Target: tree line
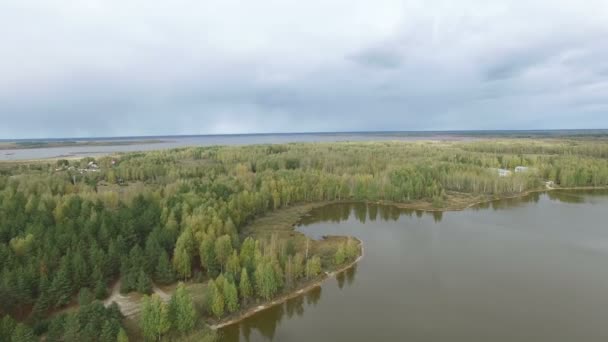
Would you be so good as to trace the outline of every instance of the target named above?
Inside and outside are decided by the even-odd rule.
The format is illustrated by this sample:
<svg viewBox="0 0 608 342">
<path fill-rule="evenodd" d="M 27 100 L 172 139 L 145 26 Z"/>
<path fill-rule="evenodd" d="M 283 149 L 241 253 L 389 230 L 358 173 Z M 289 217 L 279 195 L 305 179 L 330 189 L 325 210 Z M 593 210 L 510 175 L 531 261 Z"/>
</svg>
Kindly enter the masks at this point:
<svg viewBox="0 0 608 342">
<path fill-rule="evenodd" d="M 353 258 L 352 241 L 338 248 L 333 256 L 307 255 L 288 241 L 259 240 L 243 235 L 242 227 L 259 215 L 298 203 L 341 200 L 410 202 L 427 201 L 438 207 L 445 205 L 451 193 L 497 195 L 518 193 L 543 186 L 548 179 L 560 186 L 608 186 L 608 161 L 605 154 L 607 143 L 600 141 L 579 141 L 574 145 L 561 141 L 534 143 L 515 141 L 509 142 L 429 143 L 378 142 L 374 143 L 326 143 L 186 148 L 96 158 L 97 172 L 80 172 L 91 160 L 0 164 L 0 314 L 19 322 L 11 330 L 24 323 L 38 335 L 50 333 L 49 313 L 77 303 L 78 294 L 86 287 L 94 300 L 107 298 L 111 287 L 119 278 L 123 294 L 136 291 L 150 296 L 154 285 L 172 284 L 178 281 L 202 281 L 210 278 L 207 310 L 211 316 L 220 317 L 235 311 L 253 300 L 268 299 L 304 280 L 313 278 L 323 269 Z M 496 168 L 512 168 L 519 165 L 529 167 L 529 171 L 500 178 Z M 155 308 L 157 300 L 151 296 L 146 299 Z M 178 323 L 168 323 L 170 332 Z"/>
</svg>

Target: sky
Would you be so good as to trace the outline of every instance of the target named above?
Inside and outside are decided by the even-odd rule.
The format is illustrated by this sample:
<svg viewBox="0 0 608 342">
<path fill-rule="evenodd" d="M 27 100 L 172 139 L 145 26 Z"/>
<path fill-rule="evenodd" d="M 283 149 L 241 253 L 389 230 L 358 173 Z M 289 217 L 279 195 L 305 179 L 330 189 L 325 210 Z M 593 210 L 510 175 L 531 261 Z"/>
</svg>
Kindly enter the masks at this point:
<svg viewBox="0 0 608 342">
<path fill-rule="evenodd" d="M 166 1 L 132 0 L 1 0 L 0 5 L 0 139 L 19 138 L 336 131 L 608 128 L 608 1 L 516 0 L 403 1 L 391 0 L 267 0 L 245 1 L 226 0 Z"/>
</svg>

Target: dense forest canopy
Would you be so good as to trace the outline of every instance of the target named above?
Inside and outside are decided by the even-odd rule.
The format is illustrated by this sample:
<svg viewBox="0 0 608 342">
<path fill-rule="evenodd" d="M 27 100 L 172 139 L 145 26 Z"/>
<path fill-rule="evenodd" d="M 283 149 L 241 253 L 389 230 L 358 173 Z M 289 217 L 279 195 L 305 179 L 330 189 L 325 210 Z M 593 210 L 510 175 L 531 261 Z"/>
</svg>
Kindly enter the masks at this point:
<svg viewBox="0 0 608 342">
<path fill-rule="evenodd" d="M 356 247 L 351 240 L 340 246 L 335 256 L 305 255 L 288 242 L 271 238 L 259 240 L 246 236 L 242 230 L 252 219 L 270 211 L 304 202 L 335 201 L 383 201 L 405 203 L 426 202 L 437 208 L 447 207 L 454 196 L 464 195 L 488 198 L 545 188 L 547 181 L 558 187 L 596 187 L 608 185 L 608 142 L 589 140 L 558 140 L 536 141 L 523 139 L 467 142 L 422 142 L 324 143 L 188 148 L 85 159 L 0 164 L 0 316 L 6 316 L 0 328 L 0 339 L 4 341 L 17 335 L 46 334 L 48 340 L 67 340 L 68 334 L 89 334 L 93 340 L 103 341 L 124 338 L 118 310 L 91 301 L 107 297 L 110 286 L 120 279 L 121 292 L 150 293 L 152 284 L 170 284 L 180 280 L 209 279 L 209 314 L 219 318 L 256 298 L 268 299 L 299 280 L 316 276 L 325 262 L 339 264 L 356 257 Z M 75 303 L 79 294 L 90 297 L 77 324 L 70 315 L 51 320 L 47 319 L 52 312 Z M 147 331 L 150 340 L 171 330 L 185 332 L 194 325 L 184 326 L 183 319 L 168 318 L 165 331 Z M 145 299 L 149 312 L 165 308 L 153 295 Z M 512 171 L 507 175 L 499 175 L 498 168 Z M 105 337 L 91 333 L 105 328 Z M 188 305 L 181 292 L 181 306 Z M 523 172 L 514 172 L 519 165 Z"/>
</svg>

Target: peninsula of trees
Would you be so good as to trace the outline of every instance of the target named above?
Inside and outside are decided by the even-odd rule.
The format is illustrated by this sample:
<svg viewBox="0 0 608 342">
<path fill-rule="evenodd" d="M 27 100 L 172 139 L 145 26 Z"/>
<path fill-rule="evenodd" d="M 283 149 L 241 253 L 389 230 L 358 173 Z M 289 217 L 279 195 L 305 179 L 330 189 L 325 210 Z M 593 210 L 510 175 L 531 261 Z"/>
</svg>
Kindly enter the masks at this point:
<svg viewBox="0 0 608 342">
<path fill-rule="evenodd" d="M 0 341 L 36 341 L 43 335 L 47 341 L 123 341 L 141 338 L 149 341 L 187 336 L 202 327 L 201 319 L 214 322 L 249 306 L 269 300 L 357 257 L 360 248 L 356 241 L 347 238 L 311 243 L 303 236 L 248 229 L 250 222 L 268 213 L 298 204 L 339 201 L 364 201 L 385 202 L 436 210 L 460 208 L 475 202 L 554 187 L 608 187 L 608 143 L 601 140 L 538 140 L 515 139 L 467 142 L 412 142 L 322 143 L 191 148 L 127 154 L 97 158 L 95 172 L 83 172 L 93 159 L 0 164 L 0 318 Z M 101 304 L 116 285 L 122 293 L 144 293 L 136 333 L 130 331 L 118 306 Z M 195 307 L 188 284 L 206 284 L 202 308 Z M 155 286 L 173 285 L 180 281 L 169 300 L 154 293 Z"/>
</svg>

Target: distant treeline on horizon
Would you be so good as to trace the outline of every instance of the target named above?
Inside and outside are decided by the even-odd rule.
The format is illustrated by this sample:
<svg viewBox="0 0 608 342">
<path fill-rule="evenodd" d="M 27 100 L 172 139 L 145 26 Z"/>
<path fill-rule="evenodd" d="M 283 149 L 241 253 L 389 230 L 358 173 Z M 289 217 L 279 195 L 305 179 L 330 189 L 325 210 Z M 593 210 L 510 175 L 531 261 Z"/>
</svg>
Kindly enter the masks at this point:
<svg viewBox="0 0 608 342">
<path fill-rule="evenodd" d="M 173 138 L 171 139 L 206 137 L 262 136 L 313 136 L 317 135 L 322 136 L 346 136 L 350 135 L 355 136 L 375 136 L 416 137 L 449 136 L 460 137 L 515 138 L 570 137 L 574 138 L 579 137 L 585 137 L 589 138 L 598 137 L 608 137 L 608 129 L 551 129 L 547 130 L 468 130 L 424 131 L 367 131 L 323 132 L 253 133 L 217 134 L 151 135 L 133 136 L 79 137 L 35 138 L 0 139 L 0 143 L 14 143 L 22 145 L 33 145 L 48 142 L 71 143 L 79 141 L 110 141 L 152 139 Z"/>
</svg>

